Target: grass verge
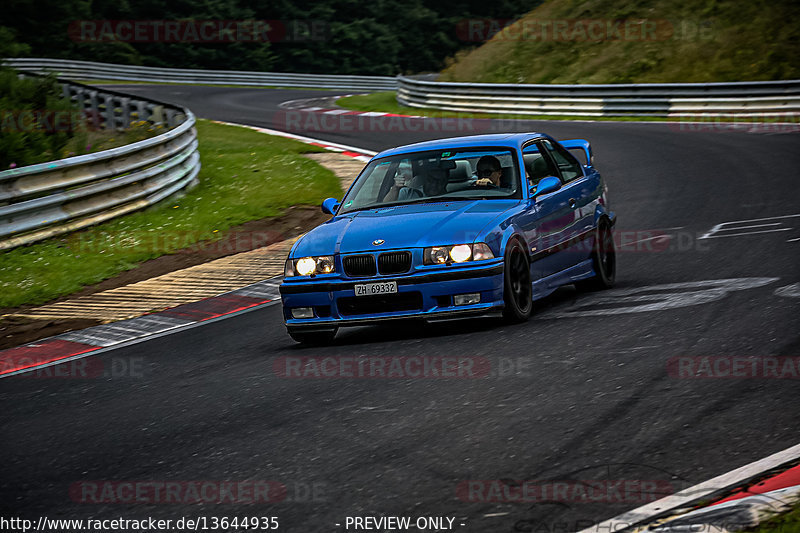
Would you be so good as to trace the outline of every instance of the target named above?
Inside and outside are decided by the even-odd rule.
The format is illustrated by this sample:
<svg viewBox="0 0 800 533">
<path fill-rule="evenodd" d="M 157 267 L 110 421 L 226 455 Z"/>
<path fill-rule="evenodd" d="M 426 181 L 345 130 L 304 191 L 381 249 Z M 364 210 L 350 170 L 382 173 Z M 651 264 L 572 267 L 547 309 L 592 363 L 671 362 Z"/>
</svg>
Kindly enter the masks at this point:
<svg viewBox="0 0 800 533">
<path fill-rule="evenodd" d="M 800 533 L 800 500 L 791 511 L 774 517 L 751 530 L 750 533 Z"/>
<path fill-rule="evenodd" d="M 0 255 L 0 308 L 41 303 L 73 292 L 135 267 L 142 262 L 203 241 L 221 239 L 226 229 L 249 221 L 279 215 L 291 205 L 316 204 L 323 198 L 342 194 L 339 182 L 335 174 L 300 154 L 324 150 L 289 139 L 269 136 L 249 129 L 198 120 L 197 126 L 202 167 L 199 176 L 199 185 L 178 199 L 172 198 L 146 210 L 121 217 L 73 234 L 10 250 Z"/>
</svg>

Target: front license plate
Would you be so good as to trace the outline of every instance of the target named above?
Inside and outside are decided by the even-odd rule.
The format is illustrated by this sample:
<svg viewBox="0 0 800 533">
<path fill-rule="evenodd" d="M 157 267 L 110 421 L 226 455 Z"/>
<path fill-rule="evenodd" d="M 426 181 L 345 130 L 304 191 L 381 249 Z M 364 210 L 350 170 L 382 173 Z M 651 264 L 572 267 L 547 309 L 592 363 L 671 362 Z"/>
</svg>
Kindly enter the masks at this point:
<svg viewBox="0 0 800 533">
<path fill-rule="evenodd" d="M 397 282 L 391 282 L 371 283 L 365 284 L 356 284 L 354 287 L 356 296 L 365 296 L 385 294 L 397 293 Z"/>
</svg>

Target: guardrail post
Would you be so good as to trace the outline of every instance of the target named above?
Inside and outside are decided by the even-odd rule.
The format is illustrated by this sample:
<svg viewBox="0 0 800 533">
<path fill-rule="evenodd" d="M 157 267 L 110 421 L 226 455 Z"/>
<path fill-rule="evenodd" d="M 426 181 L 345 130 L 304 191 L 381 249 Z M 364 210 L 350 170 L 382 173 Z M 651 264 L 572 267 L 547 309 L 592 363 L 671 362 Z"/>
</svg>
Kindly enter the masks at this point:
<svg viewBox="0 0 800 533">
<path fill-rule="evenodd" d="M 164 124 L 164 107 L 160 105 L 156 105 L 152 107 L 150 119 L 154 124 Z"/>
<path fill-rule="evenodd" d="M 131 110 L 130 102 L 130 98 L 122 97 L 120 101 L 121 114 L 120 119 L 122 127 L 127 129 L 130 125 L 130 108 Z"/>
<path fill-rule="evenodd" d="M 142 121 L 146 121 L 148 120 L 146 108 L 146 103 L 142 100 L 137 100 L 136 104 L 137 108 L 137 120 Z"/>
<path fill-rule="evenodd" d="M 114 111 L 112 97 L 106 94 L 100 94 L 103 104 L 100 106 L 103 110 L 98 113 L 104 119 L 102 123 L 102 129 L 114 129 Z"/>
<path fill-rule="evenodd" d="M 93 90 L 89 92 L 88 99 L 88 103 L 89 118 L 90 126 L 94 129 L 101 129 L 102 125 L 101 120 L 99 113 L 98 100 L 98 92 Z"/>
</svg>

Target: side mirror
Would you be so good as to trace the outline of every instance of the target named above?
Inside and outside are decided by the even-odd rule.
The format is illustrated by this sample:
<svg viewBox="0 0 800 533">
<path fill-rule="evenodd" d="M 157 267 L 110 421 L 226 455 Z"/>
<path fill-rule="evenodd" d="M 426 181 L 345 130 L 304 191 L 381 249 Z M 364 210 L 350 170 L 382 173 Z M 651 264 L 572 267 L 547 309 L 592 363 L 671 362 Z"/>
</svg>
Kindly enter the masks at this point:
<svg viewBox="0 0 800 533">
<path fill-rule="evenodd" d="M 561 185 L 560 179 L 554 176 L 547 176 L 549 177 L 542 178 L 535 187 L 531 187 L 531 197 L 534 198 L 541 195 L 550 193 L 560 189 Z"/>
<path fill-rule="evenodd" d="M 322 202 L 321 207 L 321 211 L 324 213 L 333 215 L 339 207 L 340 203 L 336 198 L 327 198 Z"/>
</svg>

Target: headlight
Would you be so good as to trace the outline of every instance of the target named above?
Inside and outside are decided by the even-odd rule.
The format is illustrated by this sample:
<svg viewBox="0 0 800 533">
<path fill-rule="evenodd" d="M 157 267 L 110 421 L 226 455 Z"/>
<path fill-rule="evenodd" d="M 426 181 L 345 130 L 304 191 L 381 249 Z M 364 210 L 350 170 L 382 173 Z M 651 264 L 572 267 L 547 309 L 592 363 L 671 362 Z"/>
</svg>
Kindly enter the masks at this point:
<svg viewBox="0 0 800 533">
<path fill-rule="evenodd" d="M 449 254 L 449 251 L 448 247 L 434 247 L 425 249 L 424 255 L 426 264 L 442 264 L 447 262 Z"/>
<path fill-rule="evenodd" d="M 473 260 L 482 260 L 493 259 L 494 255 L 488 245 L 484 243 L 476 243 L 473 247 L 472 251 L 473 255 Z"/>
<path fill-rule="evenodd" d="M 335 271 L 333 256 L 321 256 L 317 257 L 306 257 L 298 259 L 287 259 L 284 275 L 288 277 L 299 275 L 307 276 L 317 274 L 331 273 Z"/>
<path fill-rule="evenodd" d="M 441 246 L 425 248 L 423 255 L 423 261 L 425 265 L 460 263 L 471 261 L 475 261 L 492 259 L 495 257 L 486 243 L 477 243 L 475 244 L 463 244 L 448 246 Z"/>
<path fill-rule="evenodd" d="M 332 256 L 322 256 L 317 258 L 316 267 L 317 273 L 332 273 L 334 270 L 334 264 Z"/>
<path fill-rule="evenodd" d="M 314 273 L 316 269 L 316 259 L 309 257 L 305 257 L 307 258 L 302 258 L 297 261 L 295 267 L 299 275 L 310 275 Z"/>
<path fill-rule="evenodd" d="M 472 250 L 470 245 L 455 245 L 450 250 L 450 256 L 454 262 L 459 263 L 464 262 L 470 259 L 472 255 Z"/>
</svg>

